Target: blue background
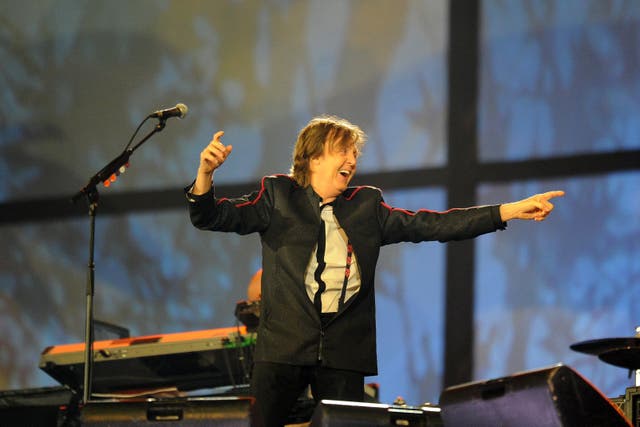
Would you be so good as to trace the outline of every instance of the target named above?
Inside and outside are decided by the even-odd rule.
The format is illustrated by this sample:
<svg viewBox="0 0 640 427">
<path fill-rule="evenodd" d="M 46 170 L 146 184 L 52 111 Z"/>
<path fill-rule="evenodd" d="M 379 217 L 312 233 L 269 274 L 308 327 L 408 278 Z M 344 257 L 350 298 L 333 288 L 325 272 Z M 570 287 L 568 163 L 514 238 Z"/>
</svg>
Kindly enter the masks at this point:
<svg viewBox="0 0 640 427">
<path fill-rule="evenodd" d="M 447 1 L 150 1 L 6 1 L 0 3 L 0 200 L 6 210 L 23 201 L 37 201 L 46 218 L 48 199 L 72 196 L 97 171 L 122 150 L 136 126 L 149 112 L 183 102 L 191 109 L 184 120 L 171 119 L 164 130 L 134 153 L 129 170 L 102 194 L 165 189 L 178 191 L 194 178 L 200 152 L 217 129 L 225 129 L 225 142 L 235 145 L 230 159 L 215 175 L 218 185 L 255 184 L 264 174 L 288 172 L 296 132 L 315 114 L 339 114 L 360 125 L 370 137 L 359 165 L 359 174 L 447 168 Z M 473 379 L 486 379 L 561 362 L 573 366 L 609 396 L 617 396 L 632 384 L 625 371 L 569 349 L 571 343 L 596 338 L 630 336 L 640 321 L 640 171 L 636 170 L 509 182 L 476 182 L 478 204 L 513 201 L 555 187 L 568 192 L 545 223 L 512 222 L 506 231 L 476 239 Z M 640 149 L 640 3 L 617 1 L 482 1 L 480 43 L 478 153 L 479 162 L 508 162 Z M 128 327 L 133 336 L 232 326 L 235 302 L 246 297 L 246 284 L 260 264 L 258 237 L 204 233 L 191 227 L 185 207 L 97 216 L 95 317 Z M 84 334 L 84 300 L 89 224 L 85 216 L 52 219 L 0 224 L 0 390 L 55 385 L 55 381 L 37 368 L 40 352 L 48 345 L 82 341 Z M 442 389 L 444 336 L 445 244 L 404 244 L 384 248 L 376 277 L 380 376 L 369 379 L 380 384 L 383 403 L 402 395 L 409 403 L 436 402 Z M 446 209 L 447 187 L 409 181 L 384 192 L 387 203 L 409 209 Z"/>
</svg>

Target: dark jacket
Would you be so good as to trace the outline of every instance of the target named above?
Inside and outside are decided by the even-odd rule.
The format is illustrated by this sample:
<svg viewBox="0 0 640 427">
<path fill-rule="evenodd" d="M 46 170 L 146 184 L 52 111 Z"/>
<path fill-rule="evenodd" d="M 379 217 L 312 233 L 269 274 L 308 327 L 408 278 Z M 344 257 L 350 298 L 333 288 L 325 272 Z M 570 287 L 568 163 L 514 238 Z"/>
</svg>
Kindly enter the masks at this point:
<svg viewBox="0 0 640 427">
<path fill-rule="evenodd" d="M 212 192 L 199 196 L 190 196 L 189 208 L 192 224 L 201 229 L 246 234 L 256 232 L 261 234 L 263 265 L 261 314 L 254 360 L 299 365 L 311 365 L 319 363 L 329 367 L 357 371 L 369 376 L 377 373 L 375 306 L 374 285 L 375 269 L 381 246 L 398 242 L 445 241 L 466 239 L 504 228 L 506 224 L 500 220 L 498 205 L 437 212 L 422 210 L 415 212 L 394 208 L 386 204 L 379 189 L 371 187 L 350 187 L 333 202 L 333 212 L 352 244 L 360 272 L 361 290 L 349 299 L 333 319 L 323 328 L 317 311 L 305 289 L 304 274 L 317 241 L 320 224 L 320 198 L 310 187 L 302 188 L 288 176 L 278 175 L 263 178 L 260 190 L 240 198 L 228 199 L 217 199 Z"/>
</svg>

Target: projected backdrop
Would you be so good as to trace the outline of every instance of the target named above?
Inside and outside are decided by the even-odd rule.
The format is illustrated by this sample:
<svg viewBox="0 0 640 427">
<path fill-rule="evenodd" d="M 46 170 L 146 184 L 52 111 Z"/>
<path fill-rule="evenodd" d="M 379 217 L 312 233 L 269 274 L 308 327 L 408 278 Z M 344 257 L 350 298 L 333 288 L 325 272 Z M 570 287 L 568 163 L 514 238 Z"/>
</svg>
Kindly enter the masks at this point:
<svg viewBox="0 0 640 427">
<path fill-rule="evenodd" d="M 200 152 L 215 130 L 225 129 L 225 142 L 235 145 L 232 155 L 216 176 L 217 184 L 255 184 L 263 174 L 287 172 L 297 131 L 315 114 L 339 114 L 359 124 L 370 135 L 358 171 L 368 173 L 446 167 L 447 7 L 446 1 L 136 1 L 117 0 L 86 3 L 51 1 L 4 2 L 0 6 L 0 175 L 0 202 L 7 203 L 71 196 L 123 148 L 136 127 L 149 112 L 183 102 L 190 107 L 186 119 L 169 119 L 166 129 L 135 151 L 129 170 L 104 194 L 165 189 L 178 192 L 194 178 Z M 632 308 L 640 266 L 637 172 L 552 181 L 479 185 L 479 203 L 494 203 L 515 199 L 553 187 L 565 188 L 569 196 L 560 202 L 555 216 L 543 224 L 511 224 L 508 230 L 477 241 L 475 377 L 486 378 L 562 361 L 571 363 L 610 395 L 620 394 L 628 383 L 624 375 L 571 352 L 567 345 L 583 339 L 630 334 L 640 320 Z M 481 84 L 480 160 L 511 160 L 639 147 L 638 82 L 638 5 L 626 3 L 572 2 L 510 2 L 484 1 Z M 232 326 L 234 302 L 244 298 L 248 281 L 260 264 L 258 238 L 199 232 L 189 224 L 186 208 L 97 216 L 95 317 L 125 326 L 138 335 Z M 52 386 L 55 382 L 37 368 L 40 352 L 49 345 L 83 340 L 84 300 L 89 223 L 81 205 L 80 216 L 56 221 L 8 223 L 0 225 L 0 325 L 0 389 Z M 411 404 L 437 400 L 442 384 L 444 245 L 436 243 L 385 247 L 377 274 L 380 376 L 369 380 L 379 382 L 384 403 L 401 394 Z M 407 181 L 407 187 L 384 192 L 387 203 L 411 209 L 446 209 L 446 188 Z M 147 122 L 139 135 L 148 133 L 155 123 Z"/>
</svg>

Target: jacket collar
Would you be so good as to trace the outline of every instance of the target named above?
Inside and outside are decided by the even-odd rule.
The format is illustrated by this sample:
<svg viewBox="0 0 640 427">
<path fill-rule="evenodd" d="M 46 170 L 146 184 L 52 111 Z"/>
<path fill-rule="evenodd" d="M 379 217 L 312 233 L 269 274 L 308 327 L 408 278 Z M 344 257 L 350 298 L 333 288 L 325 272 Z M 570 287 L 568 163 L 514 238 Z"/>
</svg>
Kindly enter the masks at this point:
<svg viewBox="0 0 640 427">
<path fill-rule="evenodd" d="M 317 194 L 314 190 L 310 184 L 304 190 L 310 203 L 314 209 L 314 210 L 319 216 L 320 212 L 320 208 L 322 205 L 322 197 Z M 335 200 L 326 204 L 334 206 L 341 202 L 344 197 L 342 193 L 337 196 Z"/>
</svg>

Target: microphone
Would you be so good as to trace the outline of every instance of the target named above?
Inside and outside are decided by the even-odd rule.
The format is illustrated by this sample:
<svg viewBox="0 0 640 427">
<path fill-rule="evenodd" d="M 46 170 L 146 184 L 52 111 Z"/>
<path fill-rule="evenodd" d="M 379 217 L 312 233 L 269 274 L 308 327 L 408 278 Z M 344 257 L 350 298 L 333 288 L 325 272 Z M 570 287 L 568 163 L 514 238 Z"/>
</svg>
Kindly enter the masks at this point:
<svg viewBox="0 0 640 427">
<path fill-rule="evenodd" d="M 178 103 L 175 107 L 161 110 L 159 110 L 149 115 L 149 117 L 155 117 L 159 119 L 164 120 L 171 117 L 178 117 L 181 119 L 185 117 L 188 111 L 188 107 L 182 103 Z"/>
</svg>

